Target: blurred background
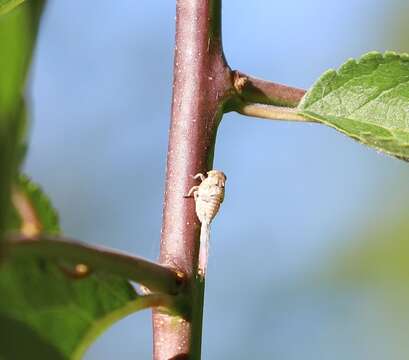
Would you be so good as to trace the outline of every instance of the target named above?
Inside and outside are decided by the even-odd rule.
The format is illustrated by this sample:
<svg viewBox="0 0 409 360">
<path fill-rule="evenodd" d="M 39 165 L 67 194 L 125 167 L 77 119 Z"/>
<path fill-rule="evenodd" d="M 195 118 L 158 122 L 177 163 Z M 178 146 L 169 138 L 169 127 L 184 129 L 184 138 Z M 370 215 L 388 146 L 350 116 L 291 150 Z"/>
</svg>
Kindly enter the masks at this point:
<svg viewBox="0 0 409 360">
<path fill-rule="evenodd" d="M 226 200 L 212 228 L 211 253 L 205 300 L 203 359 L 407 359 L 409 355 L 409 185 L 409 164 L 375 152 L 324 126 L 270 121 L 227 114 L 221 124 L 216 147 L 215 168 L 222 169 L 228 176 Z M 114 247 L 153 259 L 158 257 L 171 96 L 175 7 L 174 1 L 101 1 L 95 2 L 49 1 L 44 15 L 31 74 L 32 121 L 30 150 L 25 166 L 26 170 L 50 195 L 59 211 L 65 233 L 82 240 Z M 273 2 L 268 0 L 223 0 L 223 37 L 226 56 L 232 68 L 263 78 L 307 89 L 325 69 L 337 67 L 350 57 L 357 57 L 371 50 L 409 51 L 409 6 L 404 0 L 346 0 L 342 1 L 294 0 Z M 126 359 L 150 359 L 152 347 L 150 311 L 131 316 L 113 326 L 88 351 L 85 360 Z"/>
</svg>

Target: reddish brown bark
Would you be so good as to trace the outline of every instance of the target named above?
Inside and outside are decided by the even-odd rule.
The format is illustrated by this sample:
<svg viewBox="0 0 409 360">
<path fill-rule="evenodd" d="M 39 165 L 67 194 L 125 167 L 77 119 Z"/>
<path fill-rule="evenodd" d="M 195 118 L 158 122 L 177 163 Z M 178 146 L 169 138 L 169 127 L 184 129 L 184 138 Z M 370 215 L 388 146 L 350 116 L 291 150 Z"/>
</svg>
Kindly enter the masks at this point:
<svg viewBox="0 0 409 360">
<path fill-rule="evenodd" d="M 230 71 L 224 59 L 220 34 L 221 0 L 178 0 L 177 5 L 175 54 L 171 128 L 170 128 L 164 208 L 160 255 L 160 262 L 183 272 L 189 279 L 189 319 L 183 320 L 161 313 L 156 309 L 153 314 L 154 344 L 154 360 L 184 359 L 200 359 L 201 330 L 204 284 L 196 278 L 200 223 L 196 217 L 193 200 L 183 197 L 195 183 L 191 176 L 199 172 L 203 173 L 212 168 L 214 145 L 218 125 L 222 115 L 224 103 L 232 92 L 232 84 Z"/>
<path fill-rule="evenodd" d="M 249 103 L 257 103 L 282 106 L 296 107 L 306 92 L 305 90 L 260 79 L 249 76 L 238 71 L 234 71 L 234 86 L 239 96 L 238 98 L 243 101 Z"/>
</svg>

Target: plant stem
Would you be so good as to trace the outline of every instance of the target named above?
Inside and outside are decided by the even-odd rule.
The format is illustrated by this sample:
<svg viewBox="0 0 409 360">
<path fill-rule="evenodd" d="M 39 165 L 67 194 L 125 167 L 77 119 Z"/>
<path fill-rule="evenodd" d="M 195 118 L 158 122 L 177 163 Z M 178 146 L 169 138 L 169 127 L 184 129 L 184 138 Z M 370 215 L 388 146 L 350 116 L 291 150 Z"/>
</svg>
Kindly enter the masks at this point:
<svg viewBox="0 0 409 360">
<path fill-rule="evenodd" d="M 7 236 L 6 249 L 12 257 L 38 256 L 43 258 L 55 260 L 68 261 L 86 264 L 92 269 L 105 271 L 134 281 L 142 284 L 151 290 L 173 295 L 180 293 L 183 287 L 184 282 L 182 277 L 176 272 L 166 267 L 149 261 L 144 259 L 99 247 L 90 246 L 65 238 L 58 236 L 48 236 L 42 235 L 36 238 L 28 238 L 24 236 Z"/>
<path fill-rule="evenodd" d="M 154 346 L 154 360 L 185 359 L 195 360 L 200 359 L 204 284 L 196 275 L 197 269 L 200 224 L 195 214 L 194 200 L 183 198 L 194 184 L 192 175 L 205 172 L 212 168 L 215 137 L 223 111 L 223 106 L 232 93 L 232 80 L 230 71 L 223 56 L 221 40 L 221 0 L 177 0 L 176 19 L 176 39 L 174 69 L 174 80 L 171 123 L 167 163 L 166 185 L 160 255 L 160 262 L 183 272 L 189 279 L 190 320 L 183 321 L 155 310 L 153 314 Z"/>
</svg>

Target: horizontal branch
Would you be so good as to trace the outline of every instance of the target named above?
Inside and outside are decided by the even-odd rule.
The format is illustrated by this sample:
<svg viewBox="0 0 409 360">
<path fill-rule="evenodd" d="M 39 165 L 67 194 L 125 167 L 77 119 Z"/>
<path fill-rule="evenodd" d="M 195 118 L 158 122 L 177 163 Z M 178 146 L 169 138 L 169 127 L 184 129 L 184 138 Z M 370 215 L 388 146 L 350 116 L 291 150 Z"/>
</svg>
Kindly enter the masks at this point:
<svg viewBox="0 0 409 360">
<path fill-rule="evenodd" d="M 184 284 L 184 280 L 180 274 L 169 268 L 144 259 L 104 248 L 87 245 L 61 236 L 52 236 L 42 235 L 33 239 L 18 235 L 11 235 L 6 238 L 6 243 L 8 255 L 14 257 L 37 256 L 48 259 L 85 264 L 95 270 L 100 270 L 129 279 L 144 285 L 150 290 L 154 292 L 160 292 L 168 294 L 176 294 L 180 292 Z"/>
<path fill-rule="evenodd" d="M 304 117 L 297 113 L 296 109 L 285 107 L 270 105 L 261 104 L 255 103 L 239 103 L 235 109 L 238 113 L 245 115 L 267 119 L 278 120 L 282 120 L 304 122 L 318 122 L 314 120 Z"/>
<path fill-rule="evenodd" d="M 232 71 L 233 84 L 236 94 L 233 100 L 227 104 L 225 111 L 235 111 L 243 115 L 268 119 L 307 122 L 316 122 L 297 113 L 296 108 L 307 91 L 301 89 L 267 81 L 251 77 L 238 71 Z"/>
<path fill-rule="evenodd" d="M 305 90 L 276 83 L 254 78 L 238 71 L 234 71 L 233 74 L 235 88 L 242 101 L 246 103 L 257 103 L 271 105 L 284 106 L 293 108 L 297 106 L 304 95 L 306 91 Z"/>
</svg>

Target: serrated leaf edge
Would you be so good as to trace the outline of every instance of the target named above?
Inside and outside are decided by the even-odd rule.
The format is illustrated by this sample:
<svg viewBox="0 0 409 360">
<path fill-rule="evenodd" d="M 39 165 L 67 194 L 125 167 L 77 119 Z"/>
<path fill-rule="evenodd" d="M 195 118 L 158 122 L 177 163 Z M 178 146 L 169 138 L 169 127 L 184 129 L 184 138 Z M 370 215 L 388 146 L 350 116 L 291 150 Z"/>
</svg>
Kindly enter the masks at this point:
<svg viewBox="0 0 409 360">
<path fill-rule="evenodd" d="M 327 81 L 327 78 L 333 78 L 340 75 L 344 71 L 352 64 L 357 65 L 362 65 L 364 62 L 379 59 L 387 60 L 398 59 L 404 62 L 409 62 L 409 53 L 399 53 L 392 51 L 387 51 L 383 53 L 377 51 L 373 51 L 367 53 L 363 55 L 358 59 L 350 58 L 346 61 L 337 69 L 330 68 L 321 75 L 313 84 L 303 97 L 300 102 L 297 108 L 301 115 L 304 109 L 305 103 L 307 103 L 312 95 L 312 90 L 321 82 Z M 328 79 L 329 81 L 333 79 Z"/>
<path fill-rule="evenodd" d="M 351 134 L 329 122 L 325 120 L 316 114 L 311 112 L 303 112 L 299 113 L 306 117 L 310 118 L 330 127 L 336 130 L 346 136 L 355 140 L 364 145 L 381 153 L 383 153 L 405 161 L 409 161 L 409 158 L 399 155 L 393 152 L 380 147 L 372 143 L 369 143 L 363 138 L 353 134 Z M 393 133 L 388 129 L 381 126 L 366 122 L 362 121 L 359 121 L 360 123 L 378 127 L 391 133 L 390 135 L 394 137 Z M 409 146 L 406 142 L 403 146 Z M 387 141 L 387 139 L 383 139 L 383 141 Z M 356 121 L 355 119 L 351 121 Z"/>
</svg>

